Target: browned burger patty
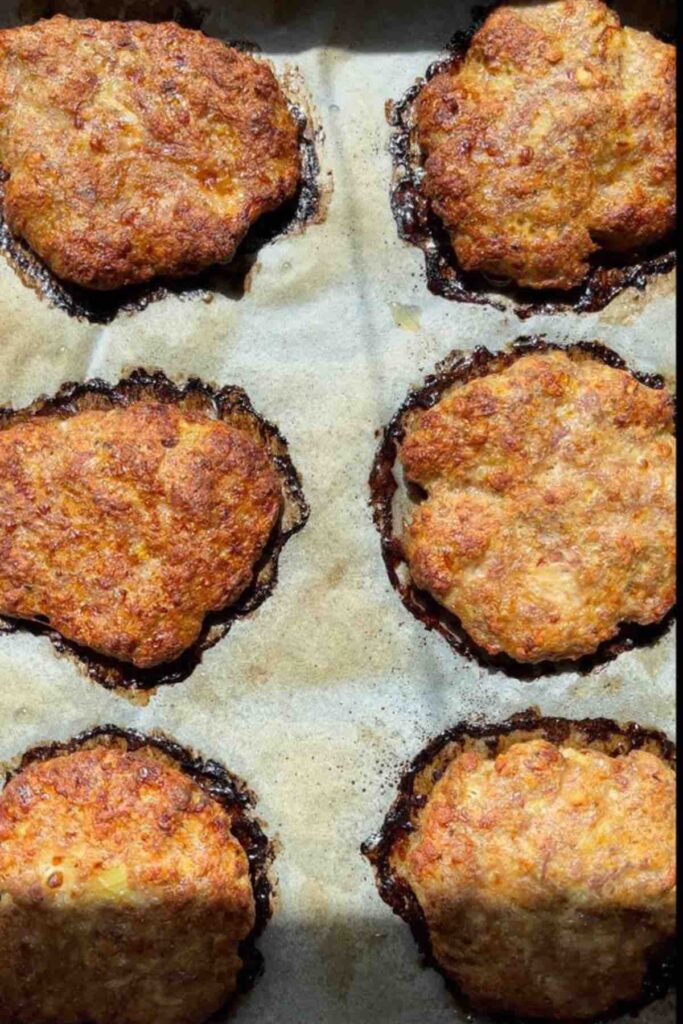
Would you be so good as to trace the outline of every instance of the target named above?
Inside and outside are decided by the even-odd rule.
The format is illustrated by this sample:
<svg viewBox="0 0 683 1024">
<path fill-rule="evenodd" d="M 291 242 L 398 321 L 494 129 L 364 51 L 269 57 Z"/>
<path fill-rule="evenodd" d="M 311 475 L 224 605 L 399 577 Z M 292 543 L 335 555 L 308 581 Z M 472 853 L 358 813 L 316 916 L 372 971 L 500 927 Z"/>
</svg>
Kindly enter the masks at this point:
<svg viewBox="0 0 683 1024">
<path fill-rule="evenodd" d="M 283 506 L 282 485 L 268 453 L 244 432 L 205 415 L 150 401 L 138 401 L 125 408 L 80 412 L 70 417 L 38 417 L 0 431 L 0 614 L 27 619 L 40 619 L 72 641 L 139 667 L 153 666 L 176 658 L 197 639 L 206 613 L 234 604 L 253 579 L 255 566 L 268 541 Z"/>
<path fill-rule="evenodd" d="M 231 814 L 167 759 L 149 747 L 133 752 L 99 746 L 32 764 L 12 779 L 0 796 L 0 1019 L 6 1024 L 203 1024 L 234 992 L 242 961 L 238 947 L 255 926 L 255 906 L 247 855 L 231 831 Z"/>
<path fill-rule="evenodd" d="M 641 385 L 629 373 L 579 353 L 547 352 L 522 356 L 505 369 L 449 389 L 433 408 L 416 414 L 408 423 L 400 454 L 406 477 L 428 492 L 404 530 L 403 546 L 413 581 L 456 615 L 473 640 L 491 655 L 502 652 L 521 662 L 580 658 L 616 634 L 620 623 L 655 624 L 668 612 L 675 600 L 675 439 L 673 433 L 673 403 L 667 392 Z"/>
<path fill-rule="evenodd" d="M 440 966 L 479 1011 L 566 1020 L 586 1018 L 609 1011 L 619 1002 L 641 999 L 646 968 L 675 934 L 675 775 L 660 757 L 640 749 L 620 756 L 533 739 L 515 743 L 495 757 L 478 748 L 458 752 L 413 817 L 413 830 L 398 834 L 388 857 L 393 876 L 412 890 L 424 915 L 432 953 Z"/>
<path fill-rule="evenodd" d="M 599 248 L 621 252 L 659 240 L 673 229 L 675 217 L 675 49 L 647 33 L 621 27 L 618 15 L 599 0 L 559 0 L 555 2 L 496 8 L 476 34 L 463 61 L 437 74 L 421 92 L 415 113 L 419 140 L 426 157 L 425 187 L 434 209 L 444 222 L 461 267 L 512 279 L 524 287 L 569 289 L 580 284 L 588 271 L 588 257 Z"/>
<path fill-rule="evenodd" d="M 163 275 L 178 276 L 196 272 L 211 263 L 229 260 L 253 221 L 293 195 L 300 177 L 298 129 L 272 70 L 264 63 L 208 37 L 173 24 L 80 20 L 58 16 L 29 26 L 0 31 L 0 163 L 7 175 L 3 210 L 11 231 L 23 238 L 59 277 L 91 289 L 112 289 Z"/>
</svg>

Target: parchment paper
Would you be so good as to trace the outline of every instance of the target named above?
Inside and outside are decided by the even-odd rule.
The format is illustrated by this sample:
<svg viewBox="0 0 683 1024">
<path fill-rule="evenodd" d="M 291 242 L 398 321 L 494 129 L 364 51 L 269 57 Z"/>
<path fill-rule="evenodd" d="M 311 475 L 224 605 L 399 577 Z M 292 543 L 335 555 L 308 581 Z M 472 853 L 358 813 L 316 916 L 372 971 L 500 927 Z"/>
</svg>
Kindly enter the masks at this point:
<svg viewBox="0 0 683 1024">
<path fill-rule="evenodd" d="M 257 409 L 283 430 L 312 508 L 309 524 L 284 548 L 276 591 L 248 621 L 238 622 L 185 682 L 161 689 L 142 705 L 102 689 L 44 639 L 21 632 L 0 637 L 0 760 L 44 740 L 62 740 L 99 723 L 161 730 L 227 765 L 255 789 L 268 834 L 278 840 L 279 905 L 259 945 L 266 957 L 266 974 L 239 1006 L 237 1018 L 245 1023 L 441 1024 L 462 1018 L 435 972 L 422 970 L 409 931 L 380 901 L 358 845 L 381 824 L 403 765 L 435 734 L 466 717 L 498 721 L 532 705 L 549 715 L 612 717 L 674 732 L 674 633 L 648 648 L 626 653 L 586 677 L 574 673 L 525 683 L 462 659 L 406 611 L 388 581 L 368 504 L 367 479 L 380 430 L 407 394 L 452 348 L 501 347 L 521 334 L 543 332 L 554 342 L 596 338 L 619 352 L 634 368 L 674 375 L 674 275 L 623 294 L 599 314 L 537 315 L 523 324 L 509 311 L 447 301 L 426 291 L 420 252 L 399 241 L 387 199 L 391 172 L 384 101 L 401 96 L 469 17 L 468 4 L 440 0 L 427 4 L 203 2 L 207 34 L 256 41 L 281 72 L 298 67 L 326 132 L 320 151 L 323 177 L 332 172 L 334 189 L 326 221 L 263 248 L 242 299 L 219 293 L 192 300 L 171 296 L 103 327 L 76 320 L 41 300 L 0 257 L 0 405 L 22 406 L 65 381 L 98 376 L 114 381 L 133 367 L 160 368 L 176 381 L 195 374 L 213 383 L 243 385 Z M 30 21 L 46 9 L 37 3 L 0 3 L 0 22 Z M 49 9 L 121 17 L 127 11 L 116 3 L 52 5 Z M 673 1020 L 672 997 L 642 1012 L 646 1024 Z M 669 17 L 674 6 L 650 4 L 649 18 Z M 145 5 L 128 4 L 128 13 L 143 15 Z"/>
</svg>

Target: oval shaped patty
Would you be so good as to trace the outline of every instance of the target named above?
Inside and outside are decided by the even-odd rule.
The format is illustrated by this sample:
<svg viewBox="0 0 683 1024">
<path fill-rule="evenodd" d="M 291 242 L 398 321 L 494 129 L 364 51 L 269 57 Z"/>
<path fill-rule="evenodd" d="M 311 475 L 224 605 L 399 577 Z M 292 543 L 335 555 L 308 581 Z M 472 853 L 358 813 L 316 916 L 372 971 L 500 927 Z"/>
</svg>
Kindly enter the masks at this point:
<svg viewBox="0 0 683 1024">
<path fill-rule="evenodd" d="M 7 1024 L 146 1024 L 201 1024 L 234 993 L 242 961 L 238 947 L 254 929 L 255 907 L 247 855 L 232 833 L 230 813 L 173 764 L 149 747 L 133 751 L 97 746 L 30 764 L 10 781 L 0 796 L 0 1018 Z"/>
<path fill-rule="evenodd" d="M 423 913 L 434 959 L 479 1011 L 562 1020 L 590 1018 L 613 1009 L 620 1002 L 641 1000 L 647 966 L 675 934 L 675 775 L 658 755 L 636 749 L 623 756 L 611 756 L 597 749 L 560 746 L 541 738 L 514 743 L 495 756 L 479 748 L 459 752 L 444 769 L 416 813 L 412 830 L 399 833 L 389 855 L 393 877 L 411 889 Z"/>
<path fill-rule="evenodd" d="M 506 369 L 450 389 L 433 408 L 416 416 L 409 426 L 399 453 L 407 479 L 420 485 L 428 495 L 415 511 L 403 534 L 403 546 L 414 582 L 456 615 L 472 639 L 493 656 L 502 652 L 521 662 L 580 658 L 616 634 L 621 623 L 655 624 L 668 612 L 675 600 L 675 445 L 672 401 L 667 392 L 642 385 L 630 374 L 591 358 L 550 351 L 523 356 Z"/>
<path fill-rule="evenodd" d="M 144 668 L 177 658 L 197 638 L 206 614 L 234 603 L 253 579 L 255 566 L 271 535 L 283 505 L 281 482 L 267 452 L 245 433 L 219 421 L 166 404 L 138 401 L 125 408 L 80 412 L 67 418 L 38 417 L 0 432 L 0 614 L 21 618 L 48 620 L 51 627 L 74 642 Z"/>
<path fill-rule="evenodd" d="M 516 7 L 500 6 L 491 13 L 475 35 L 463 61 L 437 73 L 421 92 L 416 111 L 417 134 L 426 157 L 425 189 L 448 231 L 461 267 L 511 279 L 523 287 L 570 289 L 580 284 L 588 272 L 588 257 L 599 248 L 621 252 L 658 241 L 674 229 L 676 204 L 675 48 L 644 32 L 621 27 L 618 16 L 600 0 L 559 0 Z"/>
<path fill-rule="evenodd" d="M 163 275 L 180 276 L 230 258 L 253 221 L 294 195 L 300 176 L 298 129 L 273 72 L 266 64 L 195 31 L 186 30 L 173 23 L 107 22 L 58 16 L 29 26 L 0 31 L 0 163 L 9 177 L 4 187 L 4 211 L 9 227 L 40 255 L 57 276 L 91 289 L 113 289 Z"/>
</svg>

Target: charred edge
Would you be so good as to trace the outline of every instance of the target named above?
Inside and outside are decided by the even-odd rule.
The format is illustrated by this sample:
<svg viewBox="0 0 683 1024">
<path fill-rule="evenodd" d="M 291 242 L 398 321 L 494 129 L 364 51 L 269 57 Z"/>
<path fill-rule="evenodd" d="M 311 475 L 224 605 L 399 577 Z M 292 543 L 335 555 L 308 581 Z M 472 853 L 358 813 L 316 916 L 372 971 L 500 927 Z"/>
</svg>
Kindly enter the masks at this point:
<svg viewBox="0 0 683 1024">
<path fill-rule="evenodd" d="M 285 509 L 254 569 L 253 582 L 235 603 L 225 609 L 207 614 L 199 638 L 178 659 L 146 670 L 106 656 L 72 642 L 40 621 L 0 618 L 0 632 L 25 632 L 48 637 L 58 652 L 74 658 L 91 678 L 108 689 L 147 690 L 185 680 L 201 661 L 203 654 L 226 635 L 235 621 L 254 611 L 270 596 L 277 582 L 279 555 L 286 542 L 306 524 L 310 513 L 299 475 L 289 456 L 287 443 L 278 428 L 257 413 L 244 390 L 234 385 L 216 389 L 196 378 L 192 378 L 183 385 L 177 385 L 160 372 L 150 372 L 140 367 L 114 385 L 96 378 L 82 383 L 65 383 L 53 398 L 40 398 L 25 410 L 0 409 L 0 430 L 40 417 L 69 417 L 87 408 L 123 407 L 144 397 L 168 404 L 191 404 L 193 408 L 199 407 L 213 417 L 226 422 L 248 423 L 270 455 L 282 484 Z"/>
<path fill-rule="evenodd" d="M 24 284 L 55 306 L 74 317 L 98 324 L 109 324 L 120 313 L 130 313 L 144 310 L 152 303 L 171 295 L 186 299 L 194 299 L 213 291 L 221 291 L 233 298 L 240 298 L 245 294 L 247 278 L 261 249 L 278 238 L 304 228 L 317 218 L 321 204 L 320 166 L 313 127 L 303 110 L 295 104 L 289 102 L 289 110 L 298 127 L 301 170 L 300 181 L 295 195 L 275 210 L 263 214 L 247 232 L 232 258 L 226 264 L 217 264 L 189 277 L 157 278 L 139 285 L 133 285 L 111 291 L 92 291 L 59 279 L 22 238 L 14 237 L 5 221 L 2 174 L 0 168 L 0 253 L 4 254 Z M 246 43 L 231 44 L 242 50 L 248 48 Z"/>
<path fill-rule="evenodd" d="M 319 213 L 321 200 L 320 164 L 315 142 L 314 130 L 309 118 L 300 106 L 290 102 L 289 110 L 298 127 L 301 168 L 301 176 L 297 191 L 293 198 L 274 211 L 263 215 L 249 232 L 243 242 L 238 253 L 254 255 L 265 245 L 281 236 L 303 228 L 310 223 L 314 222 Z"/>
<path fill-rule="evenodd" d="M 183 28 L 200 30 L 211 9 L 202 3 L 196 3 L 189 0 L 124 0 L 122 7 L 125 11 L 125 21 L 140 18 L 150 22 L 174 21 Z M 58 14 L 66 14 L 77 16 L 70 7 L 75 6 L 60 0 L 42 0 L 31 5 L 31 21 L 52 17 Z M 118 5 L 104 5 L 104 10 L 99 11 L 99 17 L 107 21 L 112 12 L 110 8 Z M 93 12 L 90 17 L 98 17 Z"/>
<path fill-rule="evenodd" d="M 475 34 L 492 11 L 501 4 L 497 3 L 473 7 L 471 28 L 454 34 L 448 46 L 449 55 L 432 63 L 424 75 L 397 102 L 388 104 L 387 117 L 392 133 L 389 147 L 393 168 L 393 183 L 390 194 L 391 207 L 400 238 L 423 251 L 427 284 L 432 293 L 450 300 L 485 305 L 504 311 L 503 296 L 512 300 L 514 311 L 522 321 L 536 314 L 549 314 L 569 310 L 580 312 L 595 312 L 602 309 L 623 290 L 632 286 L 642 292 L 651 277 L 669 272 L 676 264 L 675 238 L 670 236 L 651 246 L 623 254 L 602 250 L 590 256 L 588 273 L 582 285 L 569 291 L 524 288 L 476 271 L 466 271 L 459 264 L 443 221 L 433 212 L 429 199 L 422 188 L 423 162 L 415 139 L 414 106 L 424 86 L 440 71 L 457 69 L 464 59 Z M 669 41 L 663 32 L 654 35 Z"/>
<path fill-rule="evenodd" d="M 272 913 L 272 888 L 268 875 L 275 856 L 274 850 L 254 812 L 256 798 L 243 781 L 214 760 L 203 760 L 198 754 L 160 733 L 148 735 L 136 730 L 123 729 L 111 724 L 88 730 L 65 742 L 40 745 L 29 749 L 22 757 L 17 767 L 5 772 L 5 784 L 35 762 L 43 762 L 95 745 L 123 746 L 130 751 L 150 747 L 162 753 L 206 792 L 209 797 L 223 807 L 230 816 L 232 834 L 239 843 L 247 856 L 255 905 L 255 923 L 251 933 L 240 945 L 239 952 L 243 965 L 238 975 L 236 992 L 227 1003 L 211 1020 L 219 1020 L 239 995 L 249 991 L 263 972 L 263 958 L 256 946 L 256 941 L 263 931 Z"/>
<path fill-rule="evenodd" d="M 372 866 L 379 895 L 395 914 L 408 924 L 424 963 L 440 973 L 450 993 L 469 1012 L 475 1010 L 466 995 L 453 979 L 448 977 L 434 956 L 424 913 L 412 889 L 391 867 L 391 855 L 395 845 L 415 830 L 417 819 L 429 796 L 416 791 L 416 781 L 434 768 L 427 785 L 430 791 L 468 741 L 482 741 L 490 758 L 496 758 L 503 740 L 515 733 L 527 734 L 524 738 L 543 738 L 556 745 L 573 742 L 573 746 L 607 748 L 611 756 L 623 755 L 646 746 L 676 771 L 676 747 L 662 732 L 644 728 L 632 722 L 623 725 L 613 720 L 602 718 L 578 720 L 539 716 L 533 708 L 518 713 L 502 723 L 477 725 L 463 721 L 434 738 L 414 759 L 400 778 L 397 795 L 378 833 L 361 845 L 361 852 Z M 595 1017 L 594 1021 L 610 1021 L 627 1013 L 633 1014 L 648 1004 L 664 996 L 675 982 L 676 946 L 675 941 L 659 952 L 648 967 L 640 999 L 620 1003 L 608 1013 Z M 494 1019 L 514 1021 L 515 1017 L 508 1014 L 493 1014 Z"/>
<path fill-rule="evenodd" d="M 398 593 L 405 607 L 430 630 L 434 630 L 444 637 L 455 652 L 490 669 L 500 670 L 517 679 L 530 680 L 572 671 L 585 675 L 612 660 L 625 651 L 651 645 L 669 630 L 676 616 L 675 606 L 659 622 L 644 626 L 633 623 L 622 623 L 616 635 L 602 643 L 594 653 L 575 660 L 544 661 L 530 664 L 519 662 L 505 654 L 492 655 L 475 643 L 465 630 L 457 617 L 440 604 L 429 593 L 400 578 L 400 568 L 408 569 L 400 540 L 393 532 L 393 501 L 399 486 L 393 472 L 405 433 L 405 422 L 409 413 L 433 407 L 449 388 L 504 369 L 527 353 L 554 350 L 563 351 L 573 358 L 592 357 L 614 368 L 624 370 L 641 384 L 659 390 L 665 387 L 664 378 L 658 374 L 647 374 L 632 370 L 616 352 L 597 342 L 578 342 L 567 347 L 549 342 L 542 336 L 525 336 L 513 342 L 508 351 L 492 352 L 480 345 L 470 354 L 453 352 L 437 365 L 435 372 L 427 377 L 423 386 L 411 392 L 385 429 L 373 463 L 369 480 L 370 500 L 375 525 L 380 535 L 383 558 L 391 584 Z"/>
</svg>

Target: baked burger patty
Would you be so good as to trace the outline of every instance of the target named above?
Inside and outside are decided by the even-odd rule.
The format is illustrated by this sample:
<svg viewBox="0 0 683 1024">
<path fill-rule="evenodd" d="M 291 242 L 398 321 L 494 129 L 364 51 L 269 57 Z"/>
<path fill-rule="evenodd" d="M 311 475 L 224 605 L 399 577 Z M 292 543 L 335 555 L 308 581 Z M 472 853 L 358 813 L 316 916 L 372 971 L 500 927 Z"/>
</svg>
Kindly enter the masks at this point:
<svg viewBox="0 0 683 1024">
<path fill-rule="evenodd" d="M 490 655 L 505 654 L 520 662 L 573 659 L 595 652 L 601 643 L 617 635 L 621 623 L 653 624 L 663 619 L 675 601 L 675 446 L 672 399 L 668 393 L 639 383 L 627 370 L 615 369 L 575 348 L 570 354 L 557 350 L 524 355 L 504 369 L 450 388 L 432 408 L 409 416 L 399 456 L 407 480 L 420 486 L 426 495 L 404 527 L 402 544 L 413 582 L 457 616 L 468 635 Z"/>
<path fill-rule="evenodd" d="M 159 751 L 146 746 L 134 751 L 99 745 L 32 763 L 13 778 L 0 795 L 0 1020 L 9 1024 L 201 1024 L 234 993 L 242 961 L 240 945 L 254 929 L 256 914 L 247 854 L 232 832 L 230 812 Z"/>
<path fill-rule="evenodd" d="M 175 659 L 198 638 L 206 613 L 232 606 L 254 579 L 256 566 L 278 521 L 283 504 L 282 484 L 270 454 L 249 433 L 203 414 L 154 401 L 136 401 L 126 407 L 76 412 L 73 416 L 37 416 L 0 431 L 0 615 L 44 622 L 71 641 L 143 669 Z"/>
<path fill-rule="evenodd" d="M 475 35 L 464 58 L 436 74 L 419 95 L 416 110 L 417 137 L 426 158 L 424 186 L 436 213 L 444 222 L 460 265 L 467 270 L 476 270 L 512 280 L 522 287 L 570 289 L 583 283 L 590 255 L 600 249 L 623 253 L 655 242 L 671 233 L 675 220 L 675 48 L 644 32 L 622 27 L 616 13 L 599 0 L 558 0 L 554 2 L 495 8 Z"/>
<path fill-rule="evenodd" d="M 410 826 L 394 830 L 383 879 L 408 890 L 417 906 L 432 957 L 444 973 L 480 1012 L 563 1020 L 585 1019 L 614 1010 L 619 1004 L 642 1001 L 647 971 L 663 958 L 675 933 L 675 775 L 661 756 L 642 748 L 614 754 L 579 743 L 558 744 L 545 738 L 511 738 L 504 742 L 462 743 L 424 766 L 416 784 Z"/>
<path fill-rule="evenodd" d="M 214 39 L 171 23 L 156 24 L 72 19 L 60 15 L 28 26 L 0 31 L 0 164 L 8 177 L 4 187 L 4 214 L 11 231 L 25 240 L 58 277 L 91 289 L 112 289 L 148 280 L 157 275 L 179 276 L 193 273 L 213 263 L 230 260 L 253 221 L 294 195 L 300 178 L 298 128 L 270 66 Z"/>
</svg>

